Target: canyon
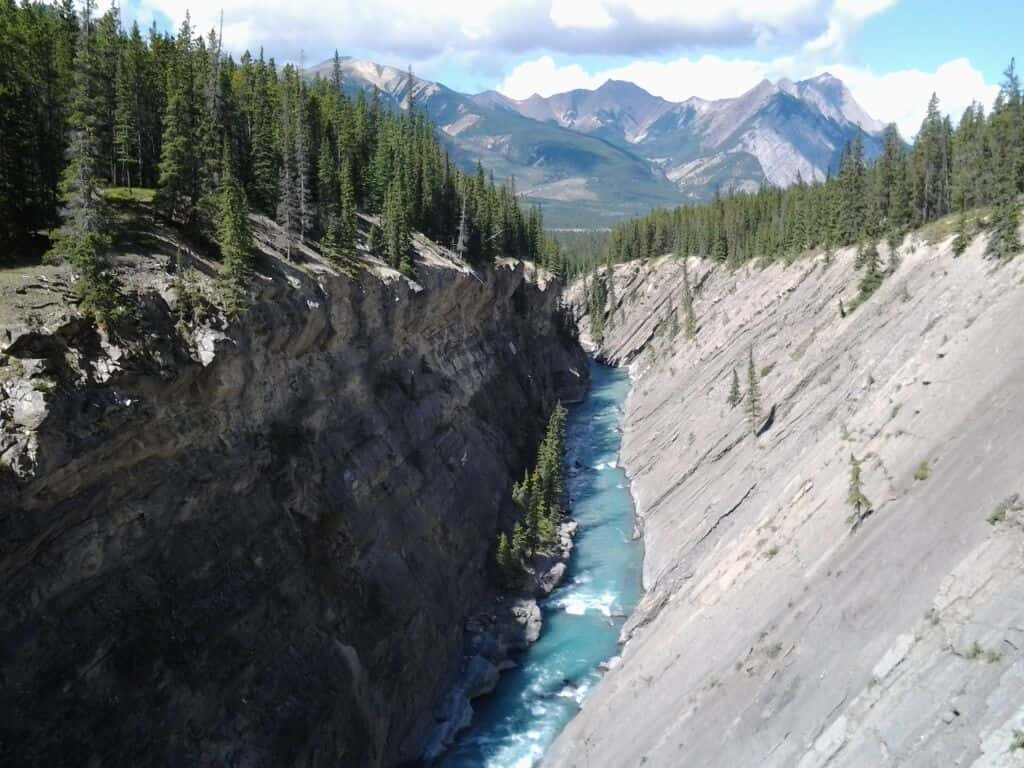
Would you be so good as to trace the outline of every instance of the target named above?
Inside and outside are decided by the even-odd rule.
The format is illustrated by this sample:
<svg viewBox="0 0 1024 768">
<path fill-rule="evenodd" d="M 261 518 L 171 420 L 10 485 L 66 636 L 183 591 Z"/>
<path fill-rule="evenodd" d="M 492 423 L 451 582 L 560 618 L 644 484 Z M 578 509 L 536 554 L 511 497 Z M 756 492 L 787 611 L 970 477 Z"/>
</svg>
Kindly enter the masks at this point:
<svg viewBox="0 0 1024 768">
<path fill-rule="evenodd" d="M 590 338 L 591 317 L 582 317 L 583 338 L 602 360 L 629 367 L 634 382 L 626 407 L 621 461 L 629 475 L 644 546 L 644 597 L 621 634 L 622 654 L 545 757 L 544 766 L 855 766 L 1017 766 L 1024 719 L 1024 511 L 1022 482 L 1024 406 L 1019 396 L 1024 378 L 1024 263 L 986 260 L 984 234 L 957 258 L 949 236 L 936 228 L 906 237 L 895 256 L 882 246 L 890 270 L 878 292 L 857 306 L 856 248 L 734 270 L 693 257 L 686 264 L 672 257 L 617 265 L 602 339 Z M 752 423 L 743 406 L 727 403 L 734 369 L 746 398 L 751 367 L 762 397 L 762 415 Z M 852 464 L 857 462 L 871 513 L 858 521 L 849 502 Z M 684 278 L 695 294 L 696 333 L 687 340 L 682 315 Z M 582 279 L 569 293 L 581 314 L 587 307 Z"/>
<path fill-rule="evenodd" d="M 560 310 L 559 289 L 534 268 L 508 259 L 478 273 L 418 234 L 415 239 L 417 275 L 413 282 L 371 257 L 342 269 L 302 245 L 286 260 L 275 248 L 277 226 L 257 216 L 253 222 L 260 252 L 251 307 L 228 319 L 197 296 L 215 296 L 217 264 L 166 228 L 155 226 L 116 254 L 116 269 L 140 301 L 134 320 L 108 332 L 80 318 L 73 306 L 67 265 L 11 269 L 0 275 L 0 706 L 3 765 L 391 765 L 418 758 L 435 729 L 433 712 L 459 670 L 466 612 L 490 599 L 493 540 L 500 518 L 511 513 L 510 484 L 531 458 L 551 406 L 583 396 L 588 365 Z M 172 264 L 192 265 L 184 285 Z"/>
</svg>

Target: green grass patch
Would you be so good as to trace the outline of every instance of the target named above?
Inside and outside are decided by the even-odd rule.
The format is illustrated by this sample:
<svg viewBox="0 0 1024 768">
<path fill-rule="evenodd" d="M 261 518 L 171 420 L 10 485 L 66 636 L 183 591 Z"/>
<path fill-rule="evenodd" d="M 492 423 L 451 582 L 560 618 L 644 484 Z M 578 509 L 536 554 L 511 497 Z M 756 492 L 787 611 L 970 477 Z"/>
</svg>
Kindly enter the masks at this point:
<svg viewBox="0 0 1024 768">
<path fill-rule="evenodd" d="M 130 189 L 126 187 L 111 187 L 106 189 L 106 196 L 109 201 L 116 202 L 145 203 L 152 203 L 154 199 L 156 191 L 154 188 L 134 188 Z"/>
<path fill-rule="evenodd" d="M 931 470 L 927 459 L 920 464 L 914 475 L 914 480 L 922 482 L 926 480 L 930 477 Z"/>
</svg>

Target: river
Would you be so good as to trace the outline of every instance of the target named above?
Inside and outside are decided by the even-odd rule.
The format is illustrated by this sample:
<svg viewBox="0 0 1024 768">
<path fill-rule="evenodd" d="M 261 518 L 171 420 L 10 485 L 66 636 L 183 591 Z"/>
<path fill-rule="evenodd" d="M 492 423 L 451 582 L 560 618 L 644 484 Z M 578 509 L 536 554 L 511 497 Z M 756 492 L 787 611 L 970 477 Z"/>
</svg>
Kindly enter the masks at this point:
<svg viewBox="0 0 1024 768">
<path fill-rule="evenodd" d="M 621 626 L 641 595 L 641 544 L 631 539 L 635 519 L 628 480 L 617 461 L 621 442 L 622 408 L 630 386 L 627 372 L 590 362 L 590 388 L 584 402 L 570 407 L 567 425 L 567 488 L 571 503 L 571 517 L 580 523 L 565 583 L 542 603 L 543 627 L 540 639 L 517 659 L 518 667 L 503 674 L 495 692 L 474 702 L 475 715 L 471 727 L 462 734 L 441 764 L 447 768 L 528 768 L 536 763 L 578 709 L 600 677 L 599 665 L 616 657 Z"/>
</svg>

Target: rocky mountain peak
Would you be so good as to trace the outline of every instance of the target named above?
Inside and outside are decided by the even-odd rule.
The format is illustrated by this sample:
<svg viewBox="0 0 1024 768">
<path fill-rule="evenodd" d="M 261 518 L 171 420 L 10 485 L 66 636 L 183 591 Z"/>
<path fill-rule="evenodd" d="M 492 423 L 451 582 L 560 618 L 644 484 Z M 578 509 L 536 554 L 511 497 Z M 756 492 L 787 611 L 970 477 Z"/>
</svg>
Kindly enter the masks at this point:
<svg viewBox="0 0 1024 768">
<path fill-rule="evenodd" d="M 784 186 L 798 179 L 823 179 L 835 166 L 846 143 L 863 134 L 868 158 L 879 152 L 882 126 L 859 105 L 842 81 L 827 71 L 802 81 L 764 79 L 739 96 L 714 100 L 692 97 L 680 102 L 665 99 L 628 80 L 610 78 L 594 89 L 582 88 L 546 96 L 537 94 L 518 100 L 494 90 L 468 95 L 414 75 L 412 92 L 417 103 L 436 122 L 454 158 L 469 168 L 481 159 L 500 178 L 515 177 L 525 196 L 544 202 L 550 223 L 556 226 L 591 226 L 646 212 L 649 208 L 707 199 L 717 187 L 723 191 L 753 189 L 766 182 Z M 341 63 L 347 92 L 378 90 L 390 107 L 402 108 L 410 84 L 407 70 L 346 57 Z M 333 62 L 328 61 L 308 72 L 329 78 Z M 622 199 L 634 201 L 624 208 Z"/>
</svg>

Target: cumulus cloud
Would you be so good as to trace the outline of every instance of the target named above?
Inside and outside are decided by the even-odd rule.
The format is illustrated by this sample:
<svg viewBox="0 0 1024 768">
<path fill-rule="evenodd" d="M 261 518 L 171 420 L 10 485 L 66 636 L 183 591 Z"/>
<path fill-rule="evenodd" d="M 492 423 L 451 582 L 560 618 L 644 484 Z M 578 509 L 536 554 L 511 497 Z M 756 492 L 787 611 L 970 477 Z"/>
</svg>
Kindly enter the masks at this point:
<svg viewBox="0 0 1024 768">
<path fill-rule="evenodd" d="M 895 5 L 896 0 L 837 0 L 829 14 L 827 27 L 823 33 L 805 44 L 805 50 L 812 53 L 828 53 L 834 56 L 843 55 L 849 41 L 867 20 L 882 13 Z"/>
<path fill-rule="evenodd" d="M 912 137 L 918 130 L 932 92 L 938 93 L 942 110 L 957 118 L 974 99 L 989 107 L 998 91 L 997 86 L 986 83 L 983 75 L 964 57 L 940 65 L 935 71 L 904 70 L 879 75 L 868 69 L 851 65 L 815 63 L 803 57 L 780 57 L 768 60 L 730 59 L 707 55 L 697 58 L 679 58 L 665 62 L 639 61 L 591 73 L 576 64 L 559 66 L 550 55 L 522 63 L 513 69 L 497 89 L 508 96 L 521 99 L 536 93 L 546 96 L 576 88 L 595 88 L 609 79 L 632 81 L 654 94 L 671 101 L 681 101 L 692 96 L 715 99 L 737 96 L 766 78 L 774 81 L 784 77 L 797 80 L 828 71 L 843 80 L 861 106 L 872 116 L 884 122 L 895 122 L 905 137 Z"/>
<path fill-rule="evenodd" d="M 579 87 L 596 87 L 609 78 L 629 80 L 664 98 L 677 101 L 694 95 L 711 99 L 735 96 L 764 79 L 803 78 L 828 69 L 847 82 L 857 100 L 870 114 L 884 121 L 895 121 L 906 136 L 917 131 L 930 92 L 937 91 L 945 110 L 957 115 L 975 98 L 988 105 L 996 91 L 966 59 L 952 60 L 932 71 L 909 70 L 880 74 L 846 63 L 848 43 L 866 21 L 888 10 L 897 0 L 543 0 L 307 0 L 301 3 L 269 3 L 264 0 L 223 0 L 214 4 L 197 4 L 192 0 L 129 0 L 124 12 L 145 24 L 157 13 L 177 24 L 191 7 L 193 22 L 200 31 L 214 28 L 223 7 L 225 45 L 235 53 L 263 46 L 279 59 L 297 60 L 304 51 L 307 63 L 317 63 L 336 50 L 366 49 L 384 63 L 409 64 L 428 77 L 442 66 L 473 73 L 477 80 L 505 76 L 497 89 L 519 99 L 536 92 L 546 95 Z M 578 55 L 634 58 L 629 64 L 594 71 L 566 61 Z M 697 47 L 713 48 L 727 55 L 677 55 Z M 730 47 L 742 47 L 749 58 L 728 57 Z"/>
<path fill-rule="evenodd" d="M 190 7 L 194 23 L 203 31 L 215 27 L 221 7 L 224 11 L 226 44 L 233 49 L 253 48 L 262 44 L 282 57 L 294 58 L 299 47 L 316 56 L 325 56 L 335 48 L 369 48 L 409 60 L 423 60 L 455 54 L 487 53 L 497 56 L 540 52 L 603 55 L 651 55 L 677 52 L 691 46 L 798 46 L 822 35 L 834 15 L 832 0 L 727 0 L 669 3 L 664 0 L 442 0 L 426 3 L 421 0 L 309 0 L 301 3 L 269 3 L 264 0 L 222 0 L 218 3 L 198 4 L 191 0 L 130 0 L 125 11 L 146 23 L 155 12 L 178 23 Z"/>
<path fill-rule="evenodd" d="M 999 90 L 998 85 L 986 83 L 983 74 L 964 57 L 941 64 L 935 71 L 904 70 L 879 75 L 865 69 L 840 65 L 830 68 L 833 74 L 843 80 L 861 105 L 870 114 L 886 122 L 895 122 L 904 137 L 912 137 L 917 133 L 925 114 L 930 96 L 933 92 L 938 95 L 941 111 L 953 116 L 954 124 L 973 101 L 978 101 L 989 109 Z"/>
</svg>

